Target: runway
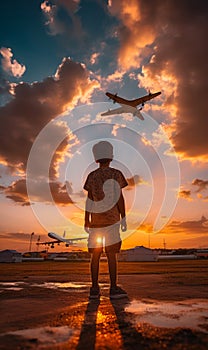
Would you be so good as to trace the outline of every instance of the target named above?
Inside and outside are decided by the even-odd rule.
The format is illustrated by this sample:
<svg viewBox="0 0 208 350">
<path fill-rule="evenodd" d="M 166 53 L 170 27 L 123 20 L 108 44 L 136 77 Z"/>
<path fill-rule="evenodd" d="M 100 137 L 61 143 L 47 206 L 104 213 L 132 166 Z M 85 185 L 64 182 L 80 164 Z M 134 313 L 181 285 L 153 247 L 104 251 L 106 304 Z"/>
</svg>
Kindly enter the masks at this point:
<svg viewBox="0 0 208 350">
<path fill-rule="evenodd" d="M 90 282 L 87 264 L 77 263 L 37 263 L 33 269 L 35 263 L 9 264 L 1 264 L 0 294 L 1 298 L 0 339 L 0 349 L 128 349 L 184 349 L 192 349 L 202 350 L 207 349 L 208 337 L 208 261 L 193 261 L 189 262 L 179 261 L 181 262 L 149 263 L 131 263 L 121 264 L 118 282 L 128 293 L 128 298 L 114 301 L 109 300 L 109 283 L 106 263 L 102 262 L 100 279 L 101 297 L 99 301 L 88 301 Z"/>
</svg>

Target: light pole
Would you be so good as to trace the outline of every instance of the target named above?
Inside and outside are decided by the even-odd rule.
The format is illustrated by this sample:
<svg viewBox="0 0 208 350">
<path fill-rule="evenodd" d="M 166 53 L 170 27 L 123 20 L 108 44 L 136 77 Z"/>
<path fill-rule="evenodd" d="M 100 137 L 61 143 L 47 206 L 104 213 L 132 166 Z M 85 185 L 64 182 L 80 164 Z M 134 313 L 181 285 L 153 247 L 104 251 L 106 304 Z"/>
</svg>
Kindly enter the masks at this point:
<svg viewBox="0 0 208 350">
<path fill-rule="evenodd" d="M 32 232 L 30 238 L 29 251 L 30 252 L 31 252 L 32 242 L 32 237 L 33 239 L 34 232 Z"/>
<path fill-rule="evenodd" d="M 39 244 L 40 240 L 40 236 L 39 234 L 37 241 L 36 245 L 37 243 L 37 251 L 39 251 Z"/>
</svg>

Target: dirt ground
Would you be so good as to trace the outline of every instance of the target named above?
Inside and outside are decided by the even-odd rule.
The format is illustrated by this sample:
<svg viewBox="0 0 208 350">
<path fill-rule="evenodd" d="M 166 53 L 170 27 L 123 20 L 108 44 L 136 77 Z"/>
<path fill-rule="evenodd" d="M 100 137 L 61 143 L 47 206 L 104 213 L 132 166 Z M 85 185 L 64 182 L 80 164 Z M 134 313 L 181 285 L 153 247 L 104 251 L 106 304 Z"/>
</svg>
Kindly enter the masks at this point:
<svg viewBox="0 0 208 350">
<path fill-rule="evenodd" d="M 101 263 L 100 274 L 101 297 L 99 301 L 92 301 L 88 299 L 90 283 L 89 268 L 89 262 L 45 262 L 10 264 L 0 264 L 1 277 L 0 282 L 0 295 L 1 299 L 0 314 L 0 349 L 87 349 L 139 349 L 204 350 L 208 348 L 208 261 L 194 261 L 177 261 L 149 263 L 119 263 L 119 269 L 118 284 L 128 292 L 128 298 L 113 301 L 109 300 L 109 281 L 106 262 Z"/>
</svg>

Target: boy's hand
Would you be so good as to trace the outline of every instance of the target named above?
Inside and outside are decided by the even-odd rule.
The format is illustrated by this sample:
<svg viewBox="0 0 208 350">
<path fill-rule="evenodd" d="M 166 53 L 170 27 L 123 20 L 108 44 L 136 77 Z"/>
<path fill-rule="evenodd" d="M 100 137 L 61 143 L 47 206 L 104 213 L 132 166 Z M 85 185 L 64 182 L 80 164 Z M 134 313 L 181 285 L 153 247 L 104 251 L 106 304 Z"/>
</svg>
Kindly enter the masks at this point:
<svg viewBox="0 0 208 350">
<path fill-rule="evenodd" d="M 85 232 L 89 234 L 90 232 L 90 227 L 89 223 L 85 223 L 84 228 Z"/>
<path fill-rule="evenodd" d="M 124 217 L 121 222 L 121 228 L 122 232 L 124 232 L 128 229 L 127 228 L 126 218 Z"/>
</svg>

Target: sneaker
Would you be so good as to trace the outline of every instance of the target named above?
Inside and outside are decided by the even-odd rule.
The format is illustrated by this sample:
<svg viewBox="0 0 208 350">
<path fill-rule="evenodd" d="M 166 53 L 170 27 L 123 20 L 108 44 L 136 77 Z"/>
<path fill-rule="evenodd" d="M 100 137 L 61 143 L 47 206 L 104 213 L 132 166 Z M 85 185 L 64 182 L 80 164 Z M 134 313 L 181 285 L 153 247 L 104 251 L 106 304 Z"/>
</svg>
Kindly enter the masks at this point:
<svg viewBox="0 0 208 350">
<path fill-rule="evenodd" d="M 89 299 L 99 299 L 100 295 L 100 290 L 101 289 L 92 287 L 91 286 L 90 291 Z"/>
<path fill-rule="evenodd" d="M 118 299 L 122 298 L 127 297 L 127 295 L 126 291 L 125 291 L 121 288 L 117 286 L 118 287 L 112 288 L 110 288 L 110 298 L 113 299 Z"/>
</svg>

